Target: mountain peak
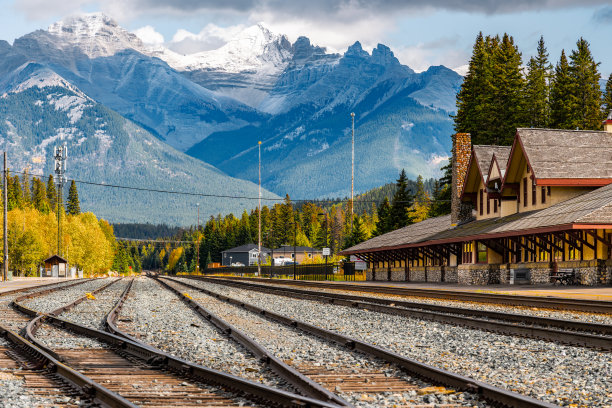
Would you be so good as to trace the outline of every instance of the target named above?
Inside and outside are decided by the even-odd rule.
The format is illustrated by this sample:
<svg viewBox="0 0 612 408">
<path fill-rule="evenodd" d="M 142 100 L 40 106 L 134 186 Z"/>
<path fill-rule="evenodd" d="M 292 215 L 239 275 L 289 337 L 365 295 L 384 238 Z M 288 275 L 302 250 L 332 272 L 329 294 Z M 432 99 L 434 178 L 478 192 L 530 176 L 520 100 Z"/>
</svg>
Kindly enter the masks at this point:
<svg viewBox="0 0 612 408">
<path fill-rule="evenodd" d="M 97 12 L 93 13 L 74 15 L 70 16 L 50 25 L 47 32 L 55 36 L 60 38 L 69 44 L 78 46 L 91 58 L 114 55 L 118 51 L 125 49 L 133 49 L 141 51 L 145 48 L 139 38 L 118 25 L 112 18 L 102 13 Z"/>
<path fill-rule="evenodd" d="M 357 40 L 353 45 L 349 46 L 345 54 L 345 56 L 367 57 L 369 56 L 368 52 L 364 50 L 363 49 L 361 43 Z"/>
</svg>

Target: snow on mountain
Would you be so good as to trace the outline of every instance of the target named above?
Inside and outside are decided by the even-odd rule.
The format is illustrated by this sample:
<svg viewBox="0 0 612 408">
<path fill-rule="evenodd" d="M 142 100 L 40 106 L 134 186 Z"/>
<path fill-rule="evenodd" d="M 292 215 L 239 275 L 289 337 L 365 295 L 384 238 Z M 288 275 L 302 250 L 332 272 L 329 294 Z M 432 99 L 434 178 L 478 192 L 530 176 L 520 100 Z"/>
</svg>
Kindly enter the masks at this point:
<svg viewBox="0 0 612 408">
<path fill-rule="evenodd" d="M 131 49 L 146 53 L 147 49 L 136 35 L 119 26 L 113 19 L 101 13 L 86 14 L 71 16 L 64 19 L 49 26 L 47 31 L 52 34 L 64 40 L 71 45 L 78 45 L 81 51 L 90 58 L 111 56 L 122 50 Z"/>
<path fill-rule="evenodd" d="M 469 69 L 469 65 L 468 64 L 464 64 L 466 65 L 462 65 L 454 68 L 452 69 L 460 75 L 464 77 L 467 75 Z"/>
</svg>

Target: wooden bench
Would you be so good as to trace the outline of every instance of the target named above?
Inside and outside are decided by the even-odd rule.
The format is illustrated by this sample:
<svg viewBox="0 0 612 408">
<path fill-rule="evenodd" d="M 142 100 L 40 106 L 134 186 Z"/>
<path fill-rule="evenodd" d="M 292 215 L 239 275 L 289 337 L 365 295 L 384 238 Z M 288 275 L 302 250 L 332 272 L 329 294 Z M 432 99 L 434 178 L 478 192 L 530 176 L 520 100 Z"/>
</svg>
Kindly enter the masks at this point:
<svg viewBox="0 0 612 408">
<path fill-rule="evenodd" d="M 564 269 L 563 268 L 556 271 L 557 272 L 552 272 L 550 275 L 551 282 L 556 283 L 567 285 L 572 285 L 576 283 L 576 274 L 574 269 L 568 269 L 570 268 Z"/>
</svg>

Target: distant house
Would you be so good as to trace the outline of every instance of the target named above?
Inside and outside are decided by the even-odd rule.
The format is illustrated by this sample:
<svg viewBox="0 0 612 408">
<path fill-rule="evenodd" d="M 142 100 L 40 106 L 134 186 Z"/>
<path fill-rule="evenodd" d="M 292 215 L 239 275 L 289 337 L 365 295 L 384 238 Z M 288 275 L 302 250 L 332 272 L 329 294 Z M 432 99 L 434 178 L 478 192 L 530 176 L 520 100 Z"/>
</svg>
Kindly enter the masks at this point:
<svg viewBox="0 0 612 408">
<path fill-rule="evenodd" d="M 280 257 L 285 258 L 289 258 L 293 261 L 297 261 L 298 263 L 302 263 L 306 260 L 312 259 L 316 256 L 322 256 L 322 250 L 306 246 L 296 246 L 294 254 L 294 246 L 290 245 L 283 245 L 278 248 L 274 249 L 272 254 L 275 259 Z M 297 257 L 295 257 L 295 253 L 297 253 Z"/>
<path fill-rule="evenodd" d="M 44 268 L 44 277 L 65 277 L 68 270 L 68 261 L 62 257 L 58 255 L 52 255 L 52 256 L 44 260 L 45 267 Z"/>
<path fill-rule="evenodd" d="M 238 264 L 245 266 L 252 266 L 257 264 L 258 256 L 258 245 L 254 244 L 248 244 L 222 251 L 222 266 L 229 266 Z M 262 258 L 262 262 L 265 262 L 269 256 L 270 250 L 267 248 L 261 247 Z"/>
</svg>

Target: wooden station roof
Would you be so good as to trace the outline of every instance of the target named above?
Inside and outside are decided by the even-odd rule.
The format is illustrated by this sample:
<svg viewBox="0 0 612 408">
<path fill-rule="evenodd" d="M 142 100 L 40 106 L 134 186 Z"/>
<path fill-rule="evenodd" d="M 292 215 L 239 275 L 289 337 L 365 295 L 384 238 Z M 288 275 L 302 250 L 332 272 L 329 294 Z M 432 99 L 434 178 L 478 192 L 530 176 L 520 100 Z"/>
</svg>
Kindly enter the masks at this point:
<svg viewBox="0 0 612 408">
<path fill-rule="evenodd" d="M 545 209 L 521 213 L 517 213 L 504 217 L 492 218 L 464 223 L 452 228 L 450 224 L 450 215 L 432 218 L 374 238 L 342 251 L 342 255 L 355 254 L 450 243 L 543 233 L 575 229 L 583 229 L 612 228 L 612 184 L 585 194 L 551 206 Z"/>
</svg>

